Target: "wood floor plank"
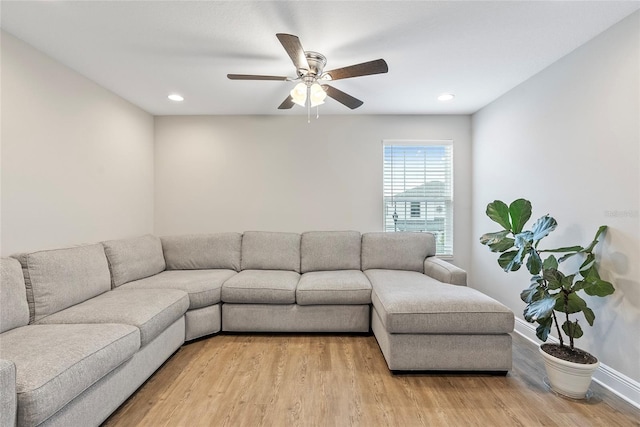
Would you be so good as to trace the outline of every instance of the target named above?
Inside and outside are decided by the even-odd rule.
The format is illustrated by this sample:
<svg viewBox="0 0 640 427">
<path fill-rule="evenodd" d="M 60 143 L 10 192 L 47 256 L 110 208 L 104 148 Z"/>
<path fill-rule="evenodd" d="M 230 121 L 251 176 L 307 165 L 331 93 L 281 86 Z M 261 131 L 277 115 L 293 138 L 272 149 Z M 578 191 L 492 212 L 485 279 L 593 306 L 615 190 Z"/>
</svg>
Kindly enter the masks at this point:
<svg viewBox="0 0 640 427">
<path fill-rule="evenodd" d="M 514 369 L 506 376 L 471 373 L 390 373 L 373 336 L 311 335 L 222 334 L 185 345 L 175 354 L 129 399 L 104 423 L 105 427 L 156 426 L 408 426 L 616 426 L 640 426 L 640 411 L 597 384 L 591 384 L 594 395 L 589 401 L 575 401 L 555 395 L 543 385 L 544 368 L 535 345 L 514 334 Z"/>
</svg>

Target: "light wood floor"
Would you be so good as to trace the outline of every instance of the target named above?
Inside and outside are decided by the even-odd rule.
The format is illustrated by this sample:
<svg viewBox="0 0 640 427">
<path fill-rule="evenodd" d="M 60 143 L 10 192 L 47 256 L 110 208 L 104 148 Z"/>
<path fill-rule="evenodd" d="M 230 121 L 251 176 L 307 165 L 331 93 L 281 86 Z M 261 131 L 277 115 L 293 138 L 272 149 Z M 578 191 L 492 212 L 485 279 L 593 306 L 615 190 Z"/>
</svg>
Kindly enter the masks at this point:
<svg viewBox="0 0 640 427">
<path fill-rule="evenodd" d="M 506 377 L 481 374 L 445 374 L 439 373 L 393 374 L 389 371 L 373 336 L 289 335 L 221 335 L 185 345 L 145 384 L 105 422 L 106 426 L 423 426 L 640 426 L 640 411 L 596 384 L 591 384 L 594 395 L 589 401 L 577 402 L 560 397 L 547 390 L 542 381 L 544 370 L 536 346 L 514 334 L 514 368 Z"/>
</svg>

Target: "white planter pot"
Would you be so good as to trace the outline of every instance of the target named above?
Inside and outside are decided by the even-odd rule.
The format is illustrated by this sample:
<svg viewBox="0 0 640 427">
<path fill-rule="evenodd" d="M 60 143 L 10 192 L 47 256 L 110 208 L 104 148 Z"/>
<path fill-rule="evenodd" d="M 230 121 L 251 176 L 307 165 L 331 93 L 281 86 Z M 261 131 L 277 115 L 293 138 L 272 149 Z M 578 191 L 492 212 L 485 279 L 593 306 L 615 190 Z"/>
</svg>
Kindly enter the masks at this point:
<svg viewBox="0 0 640 427">
<path fill-rule="evenodd" d="M 592 364 L 582 364 L 566 361 L 555 357 L 547 353 L 539 347 L 539 351 L 543 357 L 548 378 L 552 390 L 558 393 L 574 399 L 584 399 L 589 388 L 593 374 L 599 365 L 599 361 Z"/>
</svg>

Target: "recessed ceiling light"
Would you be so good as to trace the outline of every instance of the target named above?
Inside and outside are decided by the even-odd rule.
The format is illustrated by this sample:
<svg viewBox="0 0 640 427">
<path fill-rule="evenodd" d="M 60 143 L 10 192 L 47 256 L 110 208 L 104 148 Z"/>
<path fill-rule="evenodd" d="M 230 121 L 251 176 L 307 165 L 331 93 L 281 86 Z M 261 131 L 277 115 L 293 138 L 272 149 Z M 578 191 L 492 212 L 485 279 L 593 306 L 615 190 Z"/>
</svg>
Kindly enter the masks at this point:
<svg viewBox="0 0 640 427">
<path fill-rule="evenodd" d="M 449 101 L 455 98 L 455 95 L 451 93 L 444 93 L 440 95 L 439 95 L 437 99 L 440 101 Z"/>
<path fill-rule="evenodd" d="M 184 100 L 183 96 L 182 96 L 178 94 L 170 94 L 167 98 L 173 101 L 180 102 Z"/>
</svg>

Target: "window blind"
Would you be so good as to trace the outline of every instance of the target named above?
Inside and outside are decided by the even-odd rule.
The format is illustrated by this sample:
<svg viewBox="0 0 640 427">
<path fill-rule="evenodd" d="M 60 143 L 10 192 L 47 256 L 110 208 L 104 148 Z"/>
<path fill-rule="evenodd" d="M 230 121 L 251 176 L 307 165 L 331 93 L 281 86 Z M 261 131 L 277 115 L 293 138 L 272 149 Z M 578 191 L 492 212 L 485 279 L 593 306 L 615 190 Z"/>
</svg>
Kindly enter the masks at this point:
<svg viewBox="0 0 640 427">
<path fill-rule="evenodd" d="M 388 232 L 408 231 L 413 232 L 432 232 L 436 238 L 436 254 L 442 256 L 453 256 L 453 141 L 383 141 L 383 199 L 384 230 Z"/>
</svg>

